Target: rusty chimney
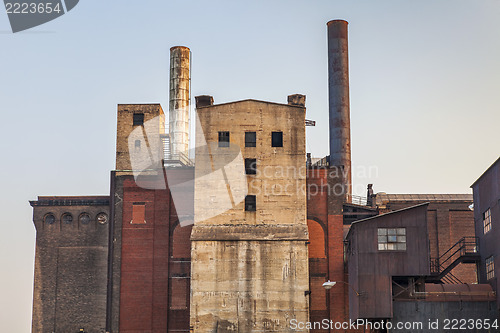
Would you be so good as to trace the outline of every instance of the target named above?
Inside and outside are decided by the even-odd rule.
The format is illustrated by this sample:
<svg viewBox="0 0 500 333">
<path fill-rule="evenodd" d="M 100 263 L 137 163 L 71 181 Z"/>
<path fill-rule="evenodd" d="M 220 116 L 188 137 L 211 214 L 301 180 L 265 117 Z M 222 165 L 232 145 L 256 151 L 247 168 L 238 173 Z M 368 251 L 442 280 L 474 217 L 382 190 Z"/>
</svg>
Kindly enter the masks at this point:
<svg viewBox="0 0 500 333">
<path fill-rule="evenodd" d="M 345 175 L 344 182 L 347 196 L 350 196 L 352 191 L 351 172 L 351 154 L 350 131 L 350 114 L 349 91 L 348 47 L 348 22 L 344 20 L 332 20 L 327 23 L 328 35 L 328 69 L 329 91 L 329 122 L 330 156 L 330 166 L 341 167 Z"/>
<path fill-rule="evenodd" d="M 190 81 L 190 61 L 191 53 L 189 48 L 182 46 L 175 46 L 170 49 L 170 83 L 169 106 L 169 130 L 171 154 L 188 153 L 189 145 L 189 127 Z"/>
</svg>

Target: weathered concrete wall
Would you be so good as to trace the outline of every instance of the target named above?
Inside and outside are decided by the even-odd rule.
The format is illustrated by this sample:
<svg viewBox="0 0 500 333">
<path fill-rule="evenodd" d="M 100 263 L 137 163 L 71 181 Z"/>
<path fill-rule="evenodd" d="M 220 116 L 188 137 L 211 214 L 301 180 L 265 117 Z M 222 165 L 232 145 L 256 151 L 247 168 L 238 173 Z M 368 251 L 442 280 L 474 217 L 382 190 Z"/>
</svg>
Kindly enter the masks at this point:
<svg viewBox="0 0 500 333">
<path fill-rule="evenodd" d="M 108 235 L 109 220 L 97 221 L 97 215 L 104 214 L 109 219 L 109 197 L 41 197 L 36 201 L 30 202 L 34 208 L 33 220 L 37 231 L 36 242 L 32 332 L 48 333 L 55 332 L 78 332 L 81 327 L 90 333 L 100 333 L 105 331 L 106 317 L 106 301 L 107 281 Z M 78 218 L 83 214 L 87 214 L 91 218 L 83 223 Z M 55 218 L 49 222 L 46 218 L 51 213 Z M 72 220 L 62 218 L 66 215 L 71 216 Z"/>
<path fill-rule="evenodd" d="M 197 108 L 199 124 L 203 132 L 197 129 L 196 142 L 198 147 L 208 143 L 210 149 L 197 149 L 195 174 L 195 225 L 192 233 L 191 324 L 195 332 L 230 331 L 251 332 L 270 331 L 285 332 L 290 331 L 289 320 L 308 321 L 308 297 L 305 292 L 309 290 L 308 268 L 305 181 L 305 107 L 247 100 L 239 102 Z M 245 173 L 243 165 L 232 162 L 238 159 L 237 154 L 241 148 L 241 160 L 254 157 L 257 161 L 257 174 L 244 176 L 248 182 L 243 191 L 237 188 L 241 183 L 237 178 Z M 225 148 L 217 147 L 219 131 L 229 131 L 231 147 Z M 256 195 L 256 211 L 245 211 L 244 194 Z M 271 147 L 272 132 L 283 131 L 283 147 Z M 247 131 L 256 132 L 256 147 L 245 147 L 245 135 Z"/>
<path fill-rule="evenodd" d="M 289 320 L 294 318 L 301 322 L 306 322 L 308 317 L 307 298 L 303 291 L 308 290 L 307 249 L 304 241 L 194 241 L 192 248 L 192 310 L 192 323 L 196 332 L 286 332 L 290 331 Z"/>
</svg>

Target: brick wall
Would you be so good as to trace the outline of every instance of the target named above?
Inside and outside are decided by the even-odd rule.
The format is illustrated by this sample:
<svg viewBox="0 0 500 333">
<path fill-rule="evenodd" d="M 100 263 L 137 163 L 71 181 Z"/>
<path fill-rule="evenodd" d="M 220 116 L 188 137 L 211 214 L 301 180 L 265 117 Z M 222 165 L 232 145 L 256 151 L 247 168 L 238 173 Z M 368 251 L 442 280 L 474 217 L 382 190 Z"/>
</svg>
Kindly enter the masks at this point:
<svg viewBox="0 0 500 333">
<path fill-rule="evenodd" d="M 310 283 L 310 322 L 319 322 L 327 318 L 334 322 L 344 322 L 349 320 L 348 307 L 349 288 L 347 284 L 339 283 L 327 291 L 321 285 L 326 281 L 347 281 L 347 274 L 344 263 L 343 222 L 342 208 L 343 204 L 343 198 L 335 195 L 330 190 L 338 180 L 330 172 L 329 168 L 308 169 L 307 180 L 307 212 L 309 231 L 309 261 Z M 319 251 L 319 244 L 324 244 L 326 256 L 322 257 Z M 325 332 L 325 330 L 317 330 L 313 329 L 310 333 Z M 345 332 L 357 332 L 352 330 L 345 330 Z M 331 330 L 331 332 L 343 332 L 336 330 Z"/>
<path fill-rule="evenodd" d="M 121 225 L 121 254 L 119 312 L 119 332 L 164 332 L 171 329 L 189 332 L 189 286 L 190 264 L 190 236 L 191 226 L 182 227 L 178 224 L 178 220 L 170 193 L 167 189 L 154 190 L 138 187 L 132 176 L 120 176 L 122 179 L 123 195 Z M 132 223 L 133 204 L 138 202 L 145 203 L 145 223 L 139 224 Z M 193 172 L 191 168 L 180 172 L 180 177 L 191 177 Z"/>
</svg>

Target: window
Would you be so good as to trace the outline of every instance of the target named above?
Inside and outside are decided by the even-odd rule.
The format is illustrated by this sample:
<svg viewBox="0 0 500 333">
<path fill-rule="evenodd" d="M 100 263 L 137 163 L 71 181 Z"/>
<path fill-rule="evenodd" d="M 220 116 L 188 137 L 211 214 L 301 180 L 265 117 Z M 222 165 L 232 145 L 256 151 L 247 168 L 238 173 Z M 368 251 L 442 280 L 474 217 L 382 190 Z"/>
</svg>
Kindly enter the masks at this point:
<svg viewBox="0 0 500 333">
<path fill-rule="evenodd" d="M 283 132 L 272 132 L 272 147 L 283 147 Z"/>
<path fill-rule="evenodd" d="M 144 224 L 146 223 L 145 216 L 145 202 L 134 202 L 132 208 L 132 219 L 130 223 L 133 224 Z"/>
<path fill-rule="evenodd" d="M 218 134 L 218 146 L 221 147 L 229 147 L 230 140 L 230 136 L 229 131 L 219 131 Z"/>
<path fill-rule="evenodd" d="M 102 225 L 106 224 L 108 220 L 108 217 L 106 213 L 99 213 L 96 218 L 98 222 Z"/>
<path fill-rule="evenodd" d="M 491 210 L 488 208 L 483 214 L 483 226 L 484 234 L 485 234 L 491 230 Z"/>
<path fill-rule="evenodd" d="M 491 256 L 487 258 L 486 258 L 485 262 L 486 266 L 486 272 L 487 280 L 493 279 L 495 277 L 494 264 L 494 258 L 495 257 Z"/>
<path fill-rule="evenodd" d="M 52 213 L 48 213 L 50 214 L 45 215 L 44 220 L 45 223 L 50 224 L 54 224 L 55 222 L 55 217 Z"/>
<path fill-rule="evenodd" d="M 135 148 L 136 152 L 138 150 L 140 150 L 141 146 L 141 140 L 135 140 L 134 146 L 135 144 Z"/>
<path fill-rule="evenodd" d="M 256 159 L 252 158 L 246 158 L 245 161 L 245 173 L 248 175 L 255 175 L 257 172 L 257 168 Z"/>
<path fill-rule="evenodd" d="M 71 214 L 70 213 L 66 213 L 62 216 L 62 220 L 64 224 L 71 224 L 73 220 L 73 218 Z"/>
<path fill-rule="evenodd" d="M 256 147 L 256 132 L 245 132 L 245 147 Z"/>
<path fill-rule="evenodd" d="M 80 224 L 84 225 L 88 225 L 91 221 L 90 215 L 87 213 L 82 213 L 79 217 Z"/>
<path fill-rule="evenodd" d="M 256 211 L 256 196 L 254 195 L 247 195 L 245 198 L 245 211 Z"/>
<path fill-rule="evenodd" d="M 378 228 L 378 250 L 385 251 L 406 251 L 406 228 Z"/>
<path fill-rule="evenodd" d="M 144 114 L 142 113 L 134 113 L 133 116 L 133 126 L 139 126 L 144 124 Z"/>
</svg>

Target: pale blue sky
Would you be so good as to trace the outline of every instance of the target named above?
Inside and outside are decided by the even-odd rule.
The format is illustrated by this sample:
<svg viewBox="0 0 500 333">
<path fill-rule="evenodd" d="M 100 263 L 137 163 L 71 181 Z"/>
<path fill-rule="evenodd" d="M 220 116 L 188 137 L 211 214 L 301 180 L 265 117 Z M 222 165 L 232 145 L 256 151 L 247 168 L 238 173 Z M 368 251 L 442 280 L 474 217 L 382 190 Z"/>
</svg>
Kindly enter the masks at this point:
<svg viewBox="0 0 500 333">
<path fill-rule="evenodd" d="M 374 183 L 374 190 L 395 193 L 470 193 L 469 186 L 499 155 L 500 95 L 500 4 L 500 0 L 470 1 L 331 1 L 112 1 L 82 0 L 74 10 L 56 20 L 23 33 L 11 34 L 6 13 L 0 9 L 0 82 L 2 181 L 0 196 L 2 232 L 0 238 L 0 332 L 30 332 L 35 232 L 28 200 L 40 195 L 67 195 L 108 194 L 109 172 L 114 167 L 116 104 L 160 102 L 166 111 L 168 103 L 168 49 L 175 45 L 186 45 L 193 51 L 192 95 L 211 94 L 218 103 L 250 98 L 286 103 L 286 95 L 297 93 L 307 94 L 307 118 L 316 120 L 317 126 L 307 130 L 307 150 L 321 157 L 328 152 L 328 129 L 326 21 L 338 18 L 349 20 L 352 148 L 353 169 L 363 166 L 377 167 L 379 173 L 368 177 L 353 177 L 361 195 L 367 183 Z"/>
</svg>

